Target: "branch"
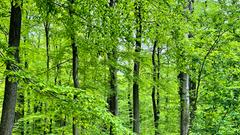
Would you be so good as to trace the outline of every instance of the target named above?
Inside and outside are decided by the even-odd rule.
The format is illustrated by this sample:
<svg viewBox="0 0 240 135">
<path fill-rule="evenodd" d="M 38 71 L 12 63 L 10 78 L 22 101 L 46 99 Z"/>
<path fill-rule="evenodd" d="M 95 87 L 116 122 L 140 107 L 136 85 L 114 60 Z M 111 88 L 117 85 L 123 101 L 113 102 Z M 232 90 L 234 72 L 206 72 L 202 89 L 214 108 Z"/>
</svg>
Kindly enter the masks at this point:
<svg viewBox="0 0 240 135">
<path fill-rule="evenodd" d="M 209 49 L 204 57 L 204 58 L 200 66 L 199 72 L 198 73 L 197 82 L 197 86 L 195 91 L 195 95 L 193 105 L 193 114 L 194 114 L 197 108 L 198 95 L 199 91 L 198 93 L 200 87 L 202 74 L 206 61 L 209 55 L 214 51 L 217 46 L 217 43 L 219 43 L 220 39 L 223 34 L 229 30 L 230 29 L 228 29 L 224 31 L 217 36 L 214 42 Z"/>
<path fill-rule="evenodd" d="M 73 59 L 68 59 L 62 62 L 57 64 L 57 65 L 50 68 L 40 73 L 36 74 L 37 76 L 40 75 L 41 75 L 51 70 L 56 68 L 56 67 L 66 63 L 70 61 L 71 60 Z"/>
</svg>

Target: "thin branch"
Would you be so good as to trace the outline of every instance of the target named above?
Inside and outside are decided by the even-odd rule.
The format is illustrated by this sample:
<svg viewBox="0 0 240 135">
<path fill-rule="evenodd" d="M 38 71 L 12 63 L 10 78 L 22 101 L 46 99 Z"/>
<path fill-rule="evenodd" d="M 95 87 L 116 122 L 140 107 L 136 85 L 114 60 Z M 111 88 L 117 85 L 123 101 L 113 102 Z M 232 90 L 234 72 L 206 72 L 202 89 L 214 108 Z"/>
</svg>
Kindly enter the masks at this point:
<svg viewBox="0 0 240 135">
<path fill-rule="evenodd" d="M 36 74 L 37 76 L 40 75 L 44 74 L 45 73 L 49 71 L 47 70 L 51 71 L 50 70 L 57 68 L 56 67 L 66 63 L 72 60 L 73 59 L 68 59 L 62 62 L 57 64 L 57 65 L 50 68 L 40 73 Z"/>
</svg>

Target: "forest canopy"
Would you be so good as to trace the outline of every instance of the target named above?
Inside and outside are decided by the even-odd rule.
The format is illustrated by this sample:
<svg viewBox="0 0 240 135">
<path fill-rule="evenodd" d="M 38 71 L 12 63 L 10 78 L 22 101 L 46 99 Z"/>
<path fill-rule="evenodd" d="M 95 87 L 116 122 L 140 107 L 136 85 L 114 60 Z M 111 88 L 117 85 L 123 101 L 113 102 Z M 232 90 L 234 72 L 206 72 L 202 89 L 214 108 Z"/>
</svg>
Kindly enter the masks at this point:
<svg viewBox="0 0 240 135">
<path fill-rule="evenodd" d="M 91 0 L 0 0 L 0 114 L 1 119 L 0 130 L 0 135 L 108 135 L 125 135 L 129 134 L 144 135 L 229 135 L 240 135 L 240 2 L 236 0 Z"/>
</svg>

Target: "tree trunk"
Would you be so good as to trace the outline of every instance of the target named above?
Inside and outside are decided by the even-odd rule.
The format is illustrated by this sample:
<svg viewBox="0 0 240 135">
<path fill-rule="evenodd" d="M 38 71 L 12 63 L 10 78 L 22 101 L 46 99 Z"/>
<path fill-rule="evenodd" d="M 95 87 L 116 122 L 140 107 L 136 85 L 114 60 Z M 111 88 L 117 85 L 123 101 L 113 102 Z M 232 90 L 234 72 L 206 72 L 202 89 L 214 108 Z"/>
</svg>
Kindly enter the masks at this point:
<svg viewBox="0 0 240 135">
<path fill-rule="evenodd" d="M 158 129 L 159 121 L 159 113 L 158 108 L 159 110 L 158 105 L 159 99 L 158 99 L 159 94 L 160 93 L 156 94 L 156 87 L 157 89 L 159 88 L 155 86 L 157 86 L 157 77 L 160 78 L 156 75 L 158 74 L 157 71 L 157 66 L 158 66 L 160 65 L 156 65 L 155 58 L 157 47 L 157 39 L 154 43 L 152 54 L 152 58 L 153 72 L 153 79 L 152 94 L 152 103 L 153 107 L 154 121 L 155 131 L 155 135 L 159 135 Z"/>
<path fill-rule="evenodd" d="M 46 62 L 47 68 L 47 73 L 46 71 L 47 75 L 47 84 L 49 80 L 49 66 L 50 62 L 49 49 L 50 49 L 49 42 L 49 34 L 50 24 L 48 20 L 48 16 L 47 14 L 47 18 L 45 22 L 44 23 L 45 34 L 46 42 L 46 58 L 47 58 Z"/>
<path fill-rule="evenodd" d="M 139 77 L 140 63 L 139 56 L 134 59 L 134 63 L 133 80 L 133 132 L 137 133 L 135 134 L 140 134 L 140 121 L 139 104 Z M 136 16 L 136 23 L 138 26 L 137 25 L 136 36 L 136 40 L 135 51 L 137 55 L 140 55 L 141 47 L 142 29 L 142 24 L 141 7 L 141 2 L 136 2 L 135 8 Z"/>
<path fill-rule="evenodd" d="M 72 77 L 75 89 L 76 88 L 80 88 L 80 86 L 78 78 L 78 49 L 77 47 L 75 33 L 74 26 L 70 26 L 71 29 L 70 34 L 72 50 Z M 69 13 L 71 25 L 74 25 L 73 11 L 73 7 L 72 7 L 75 1 L 76 0 L 69 0 L 70 2 Z M 73 126 L 72 124 L 73 135 L 79 135 L 79 132 L 77 127 L 75 123 L 75 119 L 77 118 L 73 117 Z M 76 97 L 76 95 L 74 95 L 74 100 Z"/>
<path fill-rule="evenodd" d="M 24 101 L 25 97 L 25 91 L 27 90 L 22 90 L 24 91 L 20 91 L 18 92 L 17 101 L 17 107 L 21 108 L 19 109 L 21 110 L 17 110 L 15 113 L 15 122 L 18 122 L 19 119 L 24 118 L 25 111 L 24 109 L 25 99 Z M 24 59 L 25 57 L 24 65 L 24 69 L 27 70 L 28 68 L 27 53 L 26 51 L 22 52 L 24 53 Z M 21 135 L 24 135 L 24 121 L 25 120 L 19 122 L 20 127 L 19 125 Z M 26 47 L 26 38 L 24 35 L 23 39 L 25 47 Z M 27 83 L 30 81 L 26 80 L 26 84 Z"/>
<path fill-rule="evenodd" d="M 180 128 L 180 134 L 183 135 L 187 135 L 189 130 L 190 117 L 189 108 L 190 101 L 189 100 L 189 78 L 188 74 L 182 72 L 181 71 L 178 77 L 178 78 L 180 82 L 179 90 L 180 100 L 181 111 Z"/>
<path fill-rule="evenodd" d="M 190 121 L 190 99 L 189 92 L 190 82 L 190 78 L 188 74 L 181 72 L 180 73 L 178 77 L 180 82 L 179 92 L 180 98 L 181 114 L 180 127 L 180 131 L 181 135 L 188 135 L 189 133 L 191 119 Z M 187 0 L 187 4 L 186 9 L 188 9 L 191 13 L 193 12 L 193 8 L 192 3 L 193 5 L 194 0 Z M 188 33 L 188 38 L 191 38 L 192 36 L 192 34 L 190 33 Z"/>
<path fill-rule="evenodd" d="M 49 14 L 48 16 L 49 13 L 47 13 L 47 17 L 44 23 L 45 34 L 46 46 L 46 58 L 47 72 L 46 71 L 47 77 L 47 84 L 49 84 L 49 72 L 50 58 L 49 53 L 50 49 L 49 40 L 49 36 L 50 24 L 48 18 Z M 47 120 L 45 117 L 44 122 L 45 124 L 44 125 L 46 128 L 45 129 L 49 128 L 47 126 Z M 42 111 L 45 111 L 47 110 L 47 105 L 48 104 L 44 103 L 41 105 L 45 106 L 45 110 Z M 44 135 L 48 134 L 47 133 L 44 129 Z M 50 127 L 51 127 L 51 123 L 50 122 Z M 51 132 L 51 128 L 50 129 Z"/>
<path fill-rule="evenodd" d="M 59 61 L 61 60 L 58 60 L 57 63 L 55 76 L 54 80 L 54 84 L 57 85 L 61 85 L 61 65 Z M 64 118 L 63 118 L 59 116 L 58 115 L 58 119 L 59 119 L 61 120 L 57 120 L 56 123 L 59 123 L 59 126 L 62 127 L 66 126 L 66 117 L 64 114 Z M 58 53 L 59 53 L 59 50 L 57 45 L 56 44 L 55 48 Z M 65 134 L 63 130 L 61 133 L 61 135 L 64 135 Z"/>
<path fill-rule="evenodd" d="M 72 62 L 72 69 L 73 69 L 72 73 L 74 85 L 75 88 L 79 88 L 80 87 L 78 77 L 78 50 L 75 39 L 75 36 L 73 36 L 72 38 L 71 36 L 72 46 L 72 57 L 73 55 Z"/>
<path fill-rule="evenodd" d="M 61 85 L 61 77 L 60 79 L 61 71 L 61 67 L 60 60 L 58 60 L 57 63 L 55 76 L 54 80 L 54 84 L 57 85 Z M 55 48 L 57 52 L 58 54 L 59 52 L 59 50 L 57 45 L 56 44 Z"/>
<path fill-rule="evenodd" d="M 190 117 L 189 130 L 191 130 L 193 122 L 193 121 L 195 118 L 195 112 L 197 109 L 196 103 L 197 101 L 197 95 L 196 91 L 197 93 L 196 87 L 197 89 L 196 84 L 196 82 L 192 80 L 194 79 L 190 78 L 189 82 L 190 84 L 189 83 L 190 94 L 189 92 L 190 96 Z M 193 10 L 193 6 L 194 0 L 188 0 L 188 5 L 187 7 L 188 9 L 192 14 Z M 188 33 L 188 38 L 192 38 L 193 36 L 193 34 L 192 33 Z M 193 73 L 194 71 L 195 73 L 195 69 L 191 69 Z"/>
<path fill-rule="evenodd" d="M 113 66 L 115 65 L 110 65 L 109 69 L 110 77 L 109 83 L 110 85 L 110 90 L 111 88 L 110 94 L 108 98 L 109 110 L 112 114 L 116 116 L 117 114 L 118 116 L 118 104 L 117 87 L 117 71 L 115 67 Z M 113 61 L 117 61 L 116 54 L 116 50 L 115 50 L 116 48 L 112 50 L 112 54 L 110 55 L 108 55 L 110 59 L 108 60 Z M 112 135 L 113 134 L 112 129 L 114 127 L 110 126 L 110 135 Z"/>
<path fill-rule="evenodd" d="M 160 54 L 161 50 L 160 47 L 157 47 L 157 109 L 158 107 L 157 112 L 160 120 L 160 87 L 159 83 L 160 79 Z"/>
<path fill-rule="evenodd" d="M 110 52 L 109 54 L 108 52 L 108 57 L 110 62 L 109 71 L 110 77 L 109 82 L 110 88 L 110 92 L 108 93 L 110 93 L 108 98 L 109 110 L 112 114 L 116 116 L 117 114 L 118 116 L 118 105 L 117 82 L 117 70 L 114 64 L 111 63 L 117 62 L 117 55 L 116 57 L 117 50 L 116 46 L 113 46 L 113 47 Z M 113 8 L 115 4 L 115 0 L 110 0 L 109 4 L 110 8 Z M 110 135 L 111 135 L 115 134 L 113 132 L 112 125 L 110 125 Z"/>
<path fill-rule="evenodd" d="M 16 103 L 17 97 L 17 90 L 18 84 L 16 76 L 12 75 L 7 75 L 5 79 L 5 89 L 3 105 L 2 111 L 1 124 L 0 131 L 1 135 L 11 135 L 12 133 L 12 129 L 14 124 L 15 110 Z M 8 53 L 9 56 L 15 60 L 13 61 L 7 61 L 6 64 L 6 70 L 15 72 L 19 69 L 18 68 L 16 64 L 20 62 L 19 53 L 20 38 L 21 26 L 21 19 L 22 15 L 21 10 L 22 3 L 14 3 L 12 0 L 11 5 L 11 14 L 10 21 L 9 40 L 9 48 L 13 49 L 12 51 Z"/>
</svg>

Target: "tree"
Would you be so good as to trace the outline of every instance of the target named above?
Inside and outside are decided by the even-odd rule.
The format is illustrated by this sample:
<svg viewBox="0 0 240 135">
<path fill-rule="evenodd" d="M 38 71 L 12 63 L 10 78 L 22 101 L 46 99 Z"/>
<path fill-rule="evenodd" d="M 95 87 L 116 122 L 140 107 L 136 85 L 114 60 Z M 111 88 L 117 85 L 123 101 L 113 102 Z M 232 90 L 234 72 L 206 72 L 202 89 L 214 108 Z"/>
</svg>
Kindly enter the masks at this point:
<svg viewBox="0 0 240 135">
<path fill-rule="evenodd" d="M 139 56 L 134 59 L 134 61 L 133 80 L 133 132 L 140 134 L 140 120 L 139 103 L 139 81 L 140 65 L 140 61 Z M 136 1 L 135 6 L 136 26 L 137 24 L 136 33 L 136 40 L 135 51 L 138 56 L 141 50 L 142 30 L 142 18 L 141 9 L 142 5 L 141 1 Z"/>
<path fill-rule="evenodd" d="M 189 75 L 185 73 L 181 72 L 180 73 L 178 77 L 180 81 L 180 85 L 179 90 L 180 99 L 181 113 L 180 126 L 181 132 L 180 130 L 181 135 L 187 135 L 189 131 L 190 114 L 189 105 L 190 107 L 189 94 Z"/>
<path fill-rule="evenodd" d="M 70 34 L 72 50 L 72 77 L 74 85 L 75 88 L 79 88 L 80 86 L 78 78 L 78 48 L 76 43 L 76 39 L 75 35 L 76 33 L 74 29 L 74 22 L 73 13 L 74 12 L 73 5 L 75 1 L 76 0 L 69 0 L 70 3 L 69 8 L 70 24 L 73 24 L 73 26 L 69 27 L 71 28 Z M 78 135 L 79 133 L 77 126 L 75 123 L 75 117 L 73 117 L 73 125 L 72 129 L 73 131 L 73 135 Z M 75 100 L 77 98 L 75 94 L 74 97 Z"/>
<path fill-rule="evenodd" d="M 117 66 L 114 64 L 112 64 L 117 62 L 117 55 L 116 57 L 117 53 L 117 48 L 114 44 L 112 48 L 108 54 L 108 58 L 110 62 L 109 71 L 109 75 L 110 79 L 109 80 L 110 90 L 109 94 L 110 93 L 108 98 L 109 110 L 112 114 L 116 116 L 117 114 L 118 116 L 118 102 L 117 85 L 117 70 L 115 66 Z M 110 8 L 113 8 L 115 4 L 115 0 L 110 0 L 109 4 Z M 111 125 L 110 128 L 110 135 L 113 135 L 113 130 Z M 109 36 L 113 36 L 112 34 Z M 111 23 L 110 25 L 112 25 Z M 112 26 L 111 28 L 113 28 Z"/>
<path fill-rule="evenodd" d="M 155 135 L 159 135 L 158 127 L 159 125 L 160 113 L 159 108 L 160 110 L 159 106 L 160 108 L 159 103 L 160 105 L 159 100 L 160 100 L 159 93 L 160 70 L 160 58 L 159 58 L 160 53 L 160 49 L 161 48 L 157 47 L 157 39 L 154 43 L 152 54 L 152 58 L 153 72 L 153 78 L 152 95 L 151 95 L 152 97 L 153 111 L 155 131 Z M 156 58 L 155 60 L 156 54 L 157 52 L 157 65 L 156 62 Z"/>
<path fill-rule="evenodd" d="M 11 59 L 6 62 L 6 69 L 8 72 L 8 74 L 5 79 L 5 89 L 3 105 L 2 112 L 1 122 L 0 133 L 3 135 L 11 135 L 13 126 L 14 125 L 15 111 L 17 96 L 18 83 L 17 72 L 19 70 L 17 64 L 20 63 L 19 52 L 20 37 L 21 27 L 21 22 L 22 16 L 21 9 L 22 3 L 19 1 L 11 1 L 11 13 L 10 20 L 9 41 L 9 52 L 8 54 Z"/>
<path fill-rule="evenodd" d="M 189 134 L 190 120 L 190 96 L 189 92 L 190 88 L 190 79 L 189 74 L 185 73 L 187 72 L 180 71 L 178 78 L 179 78 L 180 84 L 179 90 L 180 100 L 181 111 L 180 128 L 180 134 L 183 135 L 187 135 Z M 193 12 L 193 5 L 192 7 L 193 2 L 194 1 L 190 0 L 187 3 L 186 9 L 187 9 L 191 12 Z M 188 38 L 191 38 L 191 33 L 188 33 Z M 189 68 L 189 66 L 185 67 L 188 68 Z M 182 55 L 184 55 L 183 53 Z"/>
</svg>

